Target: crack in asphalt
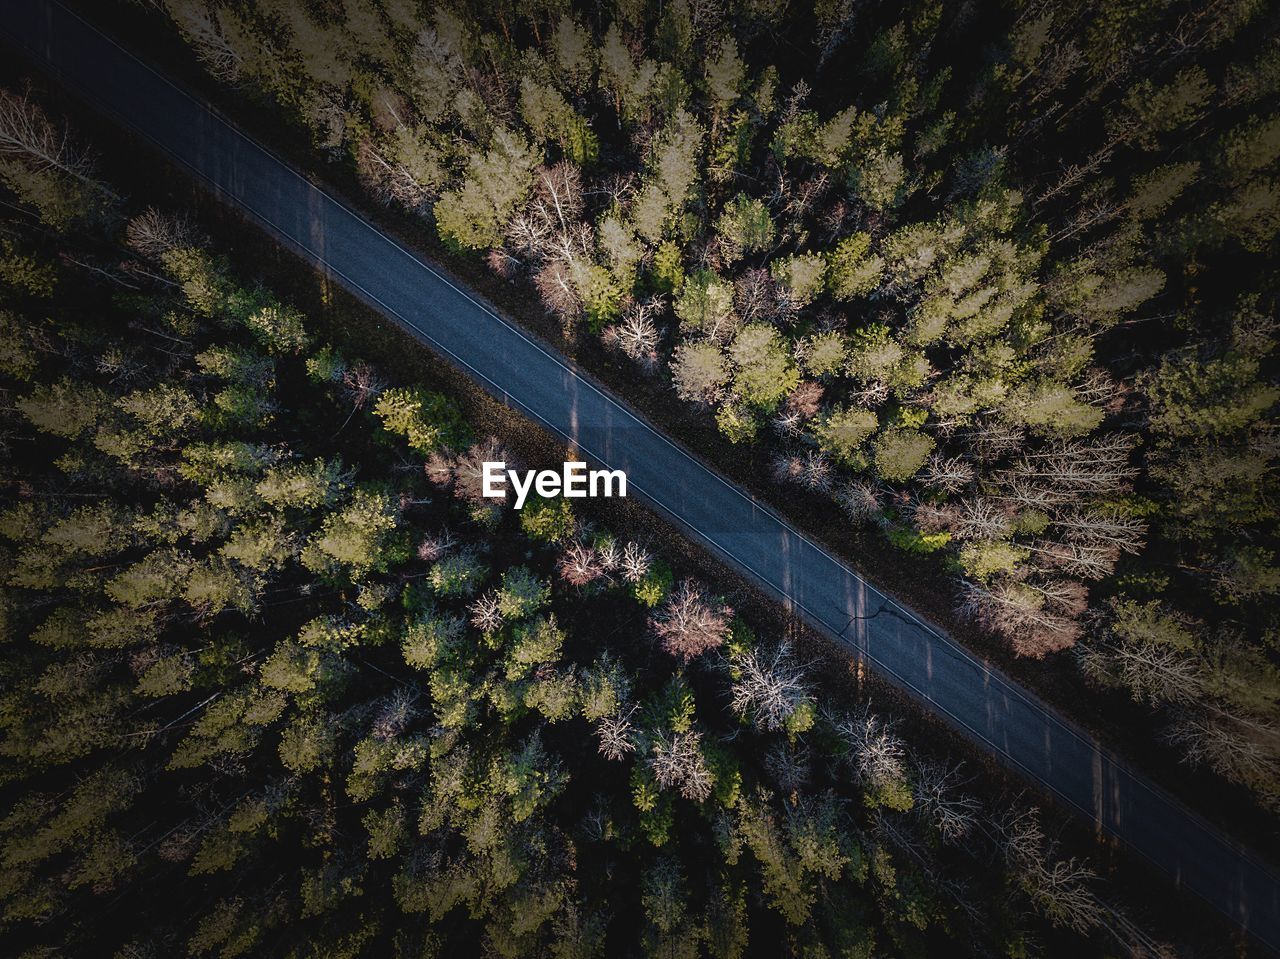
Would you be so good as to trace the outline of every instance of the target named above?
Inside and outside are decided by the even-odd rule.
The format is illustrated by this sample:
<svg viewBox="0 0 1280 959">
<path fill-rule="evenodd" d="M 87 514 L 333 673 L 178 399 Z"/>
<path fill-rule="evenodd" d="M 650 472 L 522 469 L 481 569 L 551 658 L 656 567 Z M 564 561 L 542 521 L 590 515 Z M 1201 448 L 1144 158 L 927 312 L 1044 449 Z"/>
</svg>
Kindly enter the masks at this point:
<svg viewBox="0 0 1280 959">
<path fill-rule="evenodd" d="M 836 633 L 837 637 L 846 643 L 850 642 L 845 634 L 856 623 L 870 622 L 886 612 L 903 622 L 907 622 L 906 618 L 895 605 L 885 598 L 877 609 L 869 615 L 848 615 L 846 624 Z"/>
</svg>

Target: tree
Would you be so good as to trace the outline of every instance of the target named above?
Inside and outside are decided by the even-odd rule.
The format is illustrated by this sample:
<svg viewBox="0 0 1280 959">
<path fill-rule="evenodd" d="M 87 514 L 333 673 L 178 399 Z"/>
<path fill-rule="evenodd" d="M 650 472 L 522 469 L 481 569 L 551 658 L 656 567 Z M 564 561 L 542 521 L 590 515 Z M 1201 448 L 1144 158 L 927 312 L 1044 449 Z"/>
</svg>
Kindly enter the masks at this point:
<svg viewBox="0 0 1280 959">
<path fill-rule="evenodd" d="M 1159 136 L 1189 125 L 1200 117 L 1213 92 L 1213 86 L 1200 66 L 1193 66 L 1180 72 L 1170 83 L 1159 86 L 1149 79 L 1138 83 L 1130 89 L 1121 106 L 1112 112 L 1107 121 L 1112 136 L 1133 142 L 1146 149 L 1155 149 Z"/>
<path fill-rule="evenodd" d="M 747 404 L 766 411 L 771 410 L 799 384 L 799 375 L 777 331 L 761 324 L 751 324 L 740 330 L 729 348 L 729 356 L 734 365 L 733 385 Z"/>
<path fill-rule="evenodd" d="M 0 89 L 0 180 L 23 202 L 35 207 L 42 221 L 56 230 L 66 230 L 103 212 L 116 198 L 95 176 L 94 164 L 89 152 L 75 145 L 67 132 L 50 121 L 42 108 L 28 96 Z"/>
<path fill-rule="evenodd" d="M 539 610 L 548 602 L 550 595 L 550 587 L 544 582 L 538 579 L 527 567 L 520 566 L 507 570 L 503 575 L 501 588 L 498 593 L 499 608 L 504 620 L 511 621 L 526 618 Z"/>
<path fill-rule="evenodd" d="M 682 322 L 682 331 L 688 333 L 700 333 L 713 340 L 722 341 L 730 337 L 738 325 L 734 313 L 733 287 L 719 278 L 715 273 L 709 270 L 701 270 L 688 277 L 682 286 L 674 305 L 675 314 Z"/>
<path fill-rule="evenodd" d="M 660 242 L 669 224 L 681 211 L 698 178 L 698 165 L 703 146 L 704 131 L 691 115 L 683 109 L 677 109 L 665 127 L 651 143 L 645 162 L 645 182 L 637 197 L 631 213 L 637 232 L 652 244 Z"/>
<path fill-rule="evenodd" d="M 806 307 L 817 297 L 824 287 L 826 264 L 821 256 L 812 253 L 793 255 L 772 261 L 769 272 L 782 290 L 787 311 L 795 311 Z"/>
<path fill-rule="evenodd" d="M 851 186 L 863 203 L 875 211 L 889 210 L 901 204 L 911 190 L 902 154 L 882 148 L 875 148 L 865 154 L 854 167 L 850 177 Z"/>
<path fill-rule="evenodd" d="M 346 575 L 357 581 L 372 571 L 385 569 L 394 557 L 389 535 L 399 527 L 399 512 L 386 494 L 357 489 L 348 503 L 340 510 L 327 516 L 320 531 L 312 537 L 300 554 L 302 565 L 316 572 L 331 575 Z"/>
<path fill-rule="evenodd" d="M 253 488 L 253 493 L 272 508 L 310 510 L 334 505 L 350 483 L 350 475 L 339 460 L 326 461 L 318 458 L 309 463 L 288 463 L 268 468 Z"/>
<path fill-rule="evenodd" d="M 641 901 L 645 914 L 646 923 L 642 943 L 646 955 L 666 959 L 697 959 L 699 937 L 696 928 L 688 915 L 685 882 L 678 862 L 670 857 L 663 857 L 645 874 Z"/>
<path fill-rule="evenodd" d="M 598 56 L 597 49 L 589 32 L 567 12 L 561 16 L 551 37 L 550 43 L 560 74 L 573 90 L 582 91 L 586 85 Z"/>
<path fill-rule="evenodd" d="M 562 647 L 566 638 L 564 633 L 557 625 L 554 617 L 539 617 L 530 623 L 517 625 L 513 630 L 506 658 L 506 679 L 511 680 L 521 679 L 541 664 L 551 664 L 560 660 Z M 504 584 L 504 592 L 499 594 L 499 607 L 504 617 L 512 620 L 522 618 L 516 613 L 509 609 L 509 603 L 503 603 L 509 587 Z"/>
<path fill-rule="evenodd" d="M 878 424 L 876 415 L 869 411 L 852 407 L 835 407 L 820 416 L 813 430 L 821 449 L 836 459 L 847 464 L 856 466 L 866 462 L 860 451 L 864 441 L 876 431 Z"/>
<path fill-rule="evenodd" d="M 428 580 L 434 592 L 442 597 L 460 597 L 473 595 L 488 576 L 488 569 L 480 560 L 473 549 L 463 549 L 436 562 L 429 571 Z"/>
<path fill-rule="evenodd" d="M 789 645 L 781 640 L 769 651 L 749 649 L 733 656 L 731 662 L 733 668 L 732 707 L 739 716 L 749 719 L 758 728 L 765 732 L 789 729 L 801 730 L 804 720 L 811 722 L 813 697 L 805 680 L 803 667 L 795 661 Z"/>
<path fill-rule="evenodd" d="M 565 542 L 573 536 L 577 528 L 577 524 L 572 507 L 568 500 L 562 498 L 548 499 L 538 496 L 525 504 L 520 513 L 520 524 L 523 531 L 533 540 L 553 544 Z"/>
<path fill-rule="evenodd" d="M 805 339 L 797 352 L 797 357 L 806 373 L 826 380 L 830 380 L 844 373 L 847 356 L 847 342 L 844 336 L 835 330 L 815 334 Z"/>
<path fill-rule="evenodd" d="M 867 709 L 860 714 L 847 719 L 838 725 L 838 733 L 848 745 L 850 750 L 846 760 L 868 789 L 863 802 L 872 808 L 884 807 L 903 813 L 913 807 L 915 799 L 908 778 L 905 745 L 891 727 Z"/>
<path fill-rule="evenodd" d="M 51 385 L 40 384 L 27 396 L 17 401 L 16 406 L 32 424 L 42 431 L 66 438 L 78 437 L 97 422 L 106 412 L 108 398 L 106 394 L 89 384 L 63 379 Z"/>
<path fill-rule="evenodd" d="M 760 200 L 741 193 L 725 206 L 716 222 L 716 231 L 727 261 L 732 262 L 747 254 L 766 251 L 774 242 L 776 228 L 768 209 Z"/>
<path fill-rule="evenodd" d="M 538 140 L 556 142 L 567 159 L 580 166 L 595 161 L 599 150 L 599 141 L 586 120 L 580 116 L 554 87 L 539 83 L 529 75 L 521 79 L 520 92 L 521 112 L 526 125 Z"/>
<path fill-rule="evenodd" d="M 908 353 L 892 336 L 888 328 L 881 324 L 874 324 L 854 332 L 850 338 L 847 363 L 847 371 L 853 379 L 866 383 L 883 383 L 888 385 L 896 381 L 908 358 Z"/>
<path fill-rule="evenodd" d="M 673 381 L 678 395 L 685 401 L 710 403 L 718 399 L 729 378 L 727 359 L 722 349 L 713 340 L 703 340 L 684 343 L 677 349 L 672 366 Z"/>
<path fill-rule="evenodd" d="M 928 435 L 914 429 L 894 427 L 884 430 L 877 435 L 872 445 L 873 460 L 877 474 L 883 479 L 896 482 L 906 481 L 915 475 L 927 461 L 935 446 L 934 440 Z"/>
<path fill-rule="evenodd" d="M 823 879 L 833 882 L 839 878 L 849 860 L 842 850 L 837 827 L 837 807 L 834 798 L 828 795 L 806 800 L 789 808 L 780 816 L 769 807 L 770 796 L 762 790 L 755 799 L 739 802 L 736 827 L 745 843 L 760 864 L 763 890 L 773 907 L 793 926 L 804 925 L 817 898 L 817 885 Z"/>
<path fill-rule="evenodd" d="M 382 422 L 384 429 L 405 436 L 411 449 L 424 454 L 441 448 L 460 445 L 465 437 L 465 428 L 456 407 L 443 395 L 418 389 L 392 388 L 381 393 L 373 410 Z"/>
<path fill-rule="evenodd" d="M 303 318 L 297 310 L 273 302 L 251 312 L 244 320 L 246 326 L 271 353 L 301 353 L 307 349 L 310 341 L 305 331 Z"/>
<path fill-rule="evenodd" d="M 415 213 L 426 214 L 448 178 L 445 163 L 449 156 L 448 147 L 428 128 L 405 122 L 393 112 L 392 129 L 380 140 L 362 138 L 356 150 L 356 171 L 377 199 L 388 205 L 397 204 Z"/>
<path fill-rule="evenodd" d="M 1147 389 L 1152 408 L 1151 419 L 1153 428 L 1172 438 L 1226 435 L 1248 427 L 1265 414 L 1280 398 L 1280 391 L 1261 380 L 1258 358 L 1234 350 L 1221 357 L 1202 361 L 1184 354 L 1166 357 L 1148 380 Z"/>
<path fill-rule="evenodd" d="M 876 289 L 879 284 L 885 261 L 880 257 L 870 254 L 871 238 L 868 233 L 856 232 L 842 239 L 829 254 L 826 275 L 827 286 L 833 296 L 840 300 L 849 300 L 868 295 Z"/>
<path fill-rule="evenodd" d="M 1276 565 L 1274 552 L 1264 547 L 1240 545 L 1227 550 L 1214 570 L 1213 578 L 1219 600 L 1226 603 L 1238 603 L 1273 596 L 1280 591 L 1280 566 Z"/>
<path fill-rule="evenodd" d="M 499 244 L 508 221 L 531 187 L 537 159 L 530 146 L 515 133 L 500 127 L 493 132 L 491 147 L 484 152 L 474 151 L 468 156 L 466 174 L 461 185 L 442 194 L 434 210 L 441 238 L 464 248 L 481 249 Z"/>
<path fill-rule="evenodd" d="M 739 56 L 736 40 L 728 38 L 721 45 L 715 57 L 707 62 L 705 72 L 707 88 L 714 109 L 719 112 L 731 107 L 740 95 L 744 84 L 746 68 Z"/>
</svg>

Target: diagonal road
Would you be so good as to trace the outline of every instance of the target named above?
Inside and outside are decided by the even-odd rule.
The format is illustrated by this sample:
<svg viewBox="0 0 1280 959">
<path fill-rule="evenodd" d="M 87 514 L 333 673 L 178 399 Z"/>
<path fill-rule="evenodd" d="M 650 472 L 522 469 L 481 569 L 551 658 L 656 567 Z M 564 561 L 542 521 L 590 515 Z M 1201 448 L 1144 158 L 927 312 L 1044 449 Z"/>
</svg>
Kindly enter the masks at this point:
<svg viewBox="0 0 1280 959">
<path fill-rule="evenodd" d="M 287 246 L 473 376 L 489 391 L 575 444 L 592 459 L 628 474 L 629 485 L 692 537 L 745 572 L 989 751 L 1142 855 L 1179 887 L 1197 893 L 1273 950 L 1280 953 L 1280 881 L 1262 863 L 998 671 L 971 655 L 904 606 L 881 593 L 762 505 L 713 473 L 563 359 L 527 335 L 246 136 L 207 105 L 182 90 L 54 0 L 0 0 L 0 37 L 97 109 L 132 129 Z"/>
</svg>

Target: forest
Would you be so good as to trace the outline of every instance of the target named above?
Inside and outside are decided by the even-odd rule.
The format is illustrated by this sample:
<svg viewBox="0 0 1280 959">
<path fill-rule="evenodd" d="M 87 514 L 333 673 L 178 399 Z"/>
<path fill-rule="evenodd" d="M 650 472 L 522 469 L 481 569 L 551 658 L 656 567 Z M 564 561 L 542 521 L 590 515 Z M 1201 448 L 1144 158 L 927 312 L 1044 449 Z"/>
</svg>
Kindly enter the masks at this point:
<svg viewBox="0 0 1280 959">
<path fill-rule="evenodd" d="M 210 76 L 282 117 L 324 163 L 355 174 L 371 199 L 420 219 L 423 242 L 475 260 L 559 319 L 566 344 L 592 337 L 629 362 L 636 391 L 666 388 L 714 423 L 726 448 L 767 450 L 778 503 L 838 502 L 848 530 L 879 530 L 895 550 L 940 560 L 953 578 L 956 616 L 1026 658 L 1066 657 L 1089 686 L 1129 697 L 1187 764 L 1243 785 L 1266 811 L 1280 803 L 1280 689 L 1274 473 L 1276 234 L 1280 217 L 1279 10 L 1260 0 L 1131 3 L 1120 0 L 786 4 L 785 0 L 630 2 L 578 7 L 561 1 L 417 4 L 411 0 L 165 0 L 159 5 Z"/>
<path fill-rule="evenodd" d="M 1167 954 L 1105 879 L 1060 843 L 1031 801 L 906 732 L 894 708 L 816 678 L 816 649 L 739 613 L 721 592 L 641 540 L 616 535 L 560 499 L 530 501 L 523 510 L 481 495 L 482 461 L 513 458 L 496 438 L 476 434 L 454 399 L 427 383 L 405 383 L 317 338 L 306 315 L 242 273 L 185 212 L 145 206 L 117 193 L 98 171 L 90 144 L 48 111 L 30 86 L 0 91 L 5 211 L 0 223 L 0 435 L 5 474 L 0 512 L 0 624 L 0 942 L 16 957 L 453 956 L 918 956 L 942 950 L 994 955 Z"/>
<path fill-rule="evenodd" d="M 1123 882 L 1024 792 L 921 724 L 807 633 L 760 614 L 742 592 L 641 531 L 614 532 L 591 505 L 482 497 L 482 462 L 538 467 L 520 456 L 470 419 L 448 385 L 411 377 L 338 344 L 195 214 L 114 182 L 94 143 L 35 80 L 0 86 L 0 873 L 0 951 L 27 959 L 274 956 L 857 957 L 944 955 L 1172 957 L 1184 945 L 1151 903 L 1165 894 Z M 836 545 L 869 535 L 923 572 L 946 570 L 955 623 L 1025 659 L 1061 664 L 1098 696 L 1126 700 L 1155 749 L 1247 796 L 1267 822 L 1280 810 L 1280 583 L 1275 512 L 1277 231 L 1280 210 L 1280 8 L 1261 0 L 904 0 L 669 0 L 576 4 L 563 0 L 116 0 L 84 8 L 109 27 L 113 11 L 184 46 L 192 67 L 296 141 L 321 173 L 350 178 L 367 204 L 414 225 L 416 243 L 549 316 L 564 351 L 611 357 L 636 397 L 662 393 L 707 425 L 721 455 L 764 458 L 778 508 L 842 518 L 809 531 Z"/>
</svg>

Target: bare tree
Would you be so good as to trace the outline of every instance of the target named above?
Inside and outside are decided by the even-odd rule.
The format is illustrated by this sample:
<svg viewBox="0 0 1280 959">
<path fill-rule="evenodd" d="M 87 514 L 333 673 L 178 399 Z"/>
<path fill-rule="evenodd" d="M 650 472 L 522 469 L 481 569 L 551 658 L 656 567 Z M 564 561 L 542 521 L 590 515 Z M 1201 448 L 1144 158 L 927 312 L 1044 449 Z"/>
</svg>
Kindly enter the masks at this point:
<svg viewBox="0 0 1280 959">
<path fill-rule="evenodd" d="M 386 381 L 375 367 L 360 360 L 347 368 L 342 377 L 343 392 L 352 404 L 354 410 L 363 409 L 386 389 Z"/>
<path fill-rule="evenodd" d="M 770 474 L 774 482 L 781 484 L 798 483 L 802 468 L 802 457 L 796 453 L 780 453 L 773 458 L 770 464 Z"/>
<path fill-rule="evenodd" d="M 909 509 L 912 523 L 923 533 L 928 534 L 949 531 L 959 522 L 957 509 L 951 504 L 938 504 L 921 500 L 913 500 Z"/>
<path fill-rule="evenodd" d="M 234 82 L 239 75 L 243 59 L 229 39 L 221 23 L 205 3 L 196 3 L 189 0 L 163 0 L 163 5 L 183 35 L 192 46 L 197 56 L 215 78 L 225 82 Z"/>
<path fill-rule="evenodd" d="M 821 384 L 812 380 L 801 381 L 787 397 L 785 407 L 787 411 L 795 413 L 803 419 L 809 419 L 817 415 L 821 408 L 821 403 L 825 390 Z"/>
<path fill-rule="evenodd" d="M 572 278 L 569 265 L 559 260 L 552 260 L 543 265 L 534 276 L 534 285 L 548 311 L 563 317 L 574 317 L 581 311 L 582 302 Z"/>
<path fill-rule="evenodd" d="M 490 590 L 475 600 L 468 608 L 472 625 L 483 632 L 488 633 L 493 632 L 501 627 L 503 619 L 500 600 L 496 593 Z"/>
<path fill-rule="evenodd" d="M 976 470 L 972 463 L 959 457 L 946 457 L 936 454 L 929 460 L 920 476 L 921 481 L 929 488 L 945 494 L 958 493 L 972 484 L 976 475 Z"/>
<path fill-rule="evenodd" d="M 94 163 L 89 151 L 74 145 L 67 130 L 54 124 L 28 94 L 19 94 L 6 90 L 0 90 L 0 156 L 12 156 L 20 158 L 37 170 L 54 170 L 71 177 L 98 193 L 108 196 L 116 196 L 94 177 Z"/>
<path fill-rule="evenodd" d="M 601 568 L 606 574 L 611 574 L 620 569 L 623 559 L 623 552 L 618 546 L 617 542 L 611 537 L 606 537 L 599 541 L 595 547 L 598 555 Z"/>
<path fill-rule="evenodd" d="M 1054 926 L 1064 926 L 1083 934 L 1099 926 L 1107 910 L 1090 888 L 1097 876 L 1087 865 L 1075 859 L 1060 860 L 1055 857 L 1055 845 L 1047 840 L 1040 825 L 1039 810 L 1034 807 L 1006 819 L 996 826 L 1003 852 L 1017 882 L 1033 903 Z"/>
<path fill-rule="evenodd" d="M 421 712 L 417 705 L 421 695 L 418 689 L 411 686 L 403 686 L 381 701 L 378 712 L 369 730 L 375 738 L 385 741 L 391 740 L 400 735 Z"/>
<path fill-rule="evenodd" d="M 1073 389 L 1078 400 L 1114 412 L 1123 407 L 1130 388 L 1103 369 L 1094 367 L 1085 372 L 1081 380 Z"/>
<path fill-rule="evenodd" d="M 1104 641 L 1077 646 L 1079 663 L 1083 673 L 1092 680 L 1108 686 L 1121 686 L 1127 689 L 1134 700 L 1152 705 L 1164 703 L 1192 703 L 1203 693 L 1204 681 L 1201 664 L 1198 659 L 1167 645 L 1152 643 L 1110 642 Z"/>
<path fill-rule="evenodd" d="M 522 262 L 502 247 L 497 247 L 490 250 L 486 255 L 486 263 L 495 274 L 503 279 L 510 280 L 515 279 Z"/>
<path fill-rule="evenodd" d="M 568 161 L 561 161 L 550 167 L 543 167 L 536 176 L 534 195 L 531 205 L 540 217 L 564 234 L 581 222 L 583 209 L 583 190 L 578 165 Z"/>
<path fill-rule="evenodd" d="M 1056 444 L 1043 451 L 1025 454 L 1007 475 L 1010 480 L 1027 480 L 1048 487 L 1056 493 L 1059 501 L 1068 503 L 1080 495 L 1100 498 L 1117 495 L 1126 491 L 1140 471 L 1129 462 L 1136 441 L 1136 437 L 1119 434 L 1109 434 L 1098 438 Z"/>
<path fill-rule="evenodd" d="M 1025 586 L 1042 597 L 1049 608 L 1069 618 L 1077 619 L 1088 611 L 1088 589 L 1080 582 L 1072 579 L 1056 578 L 1031 579 L 1023 581 Z"/>
<path fill-rule="evenodd" d="M 575 164 L 565 161 L 541 169 L 536 176 L 533 194 L 526 208 L 513 217 L 507 227 L 506 242 L 526 261 L 533 272 L 534 285 L 548 310 L 566 319 L 576 317 L 584 306 L 575 278 L 575 264 L 591 258 L 594 242 L 594 230 L 583 218 L 583 195 L 580 174 Z"/>
<path fill-rule="evenodd" d="M 775 731 L 783 729 L 787 721 L 800 707 L 813 701 L 804 678 L 804 667 L 794 660 L 789 644 L 784 639 L 768 650 L 752 649 L 733 657 L 732 663 L 736 673 L 732 683 L 731 706 L 739 716 L 748 717 L 757 728 L 763 731 Z"/>
<path fill-rule="evenodd" d="M 504 461 L 511 465 L 510 457 L 498 439 L 489 437 L 472 446 L 455 461 L 453 470 L 454 486 L 454 496 L 476 505 L 497 502 L 493 499 L 486 499 L 483 494 L 483 463 L 487 461 L 492 462 Z"/>
<path fill-rule="evenodd" d="M 830 460 L 825 453 L 815 450 L 811 450 L 804 453 L 798 483 L 810 492 L 825 493 L 830 492 L 833 482 L 833 472 Z"/>
<path fill-rule="evenodd" d="M 991 494 L 994 498 L 1013 503 L 1018 507 L 1040 511 L 1048 513 L 1057 509 L 1064 499 L 1061 494 L 1045 484 L 1016 477 L 1006 478 L 1001 487 Z"/>
<path fill-rule="evenodd" d="M 426 562 L 434 562 L 440 559 L 456 546 L 457 542 L 446 527 L 437 534 L 424 537 L 420 543 L 417 552 L 418 558 Z"/>
<path fill-rule="evenodd" d="M 1147 525 L 1141 518 L 1124 516 L 1112 509 L 1093 509 L 1086 511 L 1074 511 L 1055 517 L 1053 524 L 1069 541 L 1091 547 L 1114 548 L 1124 553 L 1138 554 L 1145 544 Z"/>
<path fill-rule="evenodd" d="M 805 219 L 812 211 L 820 206 L 831 185 L 831 177 L 825 170 L 798 184 L 787 199 L 786 212 L 799 221 Z"/>
<path fill-rule="evenodd" d="M 1205 764 L 1231 780 L 1252 785 L 1270 784 L 1265 791 L 1272 806 L 1280 801 L 1274 785 L 1280 775 L 1280 731 L 1269 724 L 1232 715 L 1220 709 L 1206 710 L 1183 709 L 1177 714 L 1166 735 L 1167 741 L 1183 750 L 1185 762 L 1194 765 Z"/>
<path fill-rule="evenodd" d="M 637 583 L 643 580 L 648 574 L 652 564 L 652 557 L 639 543 L 633 541 L 626 543 L 620 562 L 623 578 L 630 583 Z"/>
<path fill-rule="evenodd" d="M 766 269 L 752 269 L 744 272 L 735 282 L 734 297 L 735 312 L 744 324 L 756 322 L 772 322 L 780 316 L 779 294 L 777 285 Z"/>
<path fill-rule="evenodd" d="M 1049 540 L 1038 540 L 1026 547 L 1044 569 L 1060 569 L 1068 574 L 1086 579 L 1101 579 L 1113 572 L 1121 550 L 1112 544 L 1089 544 L 1077 542 L 1057 542 Z"/>
<path fill-rule="evenodd" d="M 599 742 L 599 752 L 606 758 L 613 761 L 620 761 L 636 749 L 631 719 L 637 707 L 633 706 L 628 709 L 599 719 L 596 729 Z"/>
<path fill-rule="evenodd" d="M 129 220 L 125 233 L 127 245 L 143 256 L 153 260 L 172 250 L 193 246 L 199 242 L 190 224 L 184 219 L 162 213 L 153 207 Z"/>
<path fill-rule="evenodd" d="M 591 842 L 602 842 L 608 837 L 611 820 L 609 802 L 604 794 L 597 794 L 582 821 L 583 832 Z"/>
<path fill-rule="evenodd" d="M 683 580 L 650 618 L 650 627 L 657 637 L 662 648 L 671 655 L 686 663 L 708 650 L 719 647 L 727 637 L 729 626 L 733 613 L 729 607 L 711 598 L 697 585 L 690 580 Z"/>
<path fill-rule="evenodd" d="M 981 813 L 981 805 L 976 798 L 960 791 L 967 781 L 961 777 L 960 766 L 952 767 L 932 760 L 917 765 L 915 794 L 918 808 L 938 831 L 943 841 L 952 844 L 962 841 L 974 831 Z"/>
<path fill-rule="evenodd" d="M 771 420 L 771 424 L 774 430 L 786 439 L 795 439 L 802 434 L 805 422 L 802 416 L 798 413 L 783 406 Z M 775 480 L 779 482 L 783 481 L 775 475 Z"/>
<path fill-rule="evenodd" d="M 372 140 L 365 138 L 358 144 L 356 155 L 357 172 L 373 194 L 381 202 L 388 205 L 398 204 L 413 212 L 421 213 L 427 210 L 438 194 L 434 188 L 420 181 L 408 164 L 399 161 L 376 146 Z"/>
<path fill-rule="evenodd" d="M 880 490 L 874 484 L 859 480 L 853 480 L 843 485 L 836 494 L 836 499 L 853 523 L 860 525 L 880 519 L 884 506 Z"/>
<path fill-rule="evenodd" d="M 424 466 L 424 471 L 430 482 L 439 488 L 447 490 L 453 486 L 456 467 L 456 458 L 445 451 L 435 450 L 428 454 Z"/>
<path fill-rule="evenodd" d="M 891 726 L 865 707 L 858 713 L 836 724 L 837 732 L 850 748 L 848 759 L 858 777 L 876 792 L 883 792 L 904 786 L 907 782 L 906 751 L 904 743 Z"/>
<path fill-rule="evenodd" d="M 1002 580 L 989 584 L 966 581 L 961 584 L 962 598 L 959 612 L 1007 639 L 1017 654 L 1037 658 L 1072 646 L 1080 636 L 1080 626 L 1074 620 L 1047 607 L 1045 597 L 1024 583 Z"/>
<path fill-rule="evenodd" d="M 624 311 L 618 322 L 607 329 L 604 335 L 604 345 L 617 349 L 648 371 L 655 369 L 659 361 L 658 350 L 661 335 L 653 320 L 663 307 L 661 301 L 655 297 L 645 301 L 633 303 Z"/>
<path fill-rule="evenodd" d="M 766 771 L 784 793 L 795 793 L 807 786 L 811 778 L 811 753 L 806 745 L 795 748 L 784 742 L 779 742 L 765 755 L 764 764 Z"/>
<path fill-rule="evenodd" d="M 1006 538 L 1011 532 L 1012 520 L 1009 509 L 1005 506 L 985 497 L 977 496 L 967 498 L 959 502 L 956 507 L 956 518 L 952 529 L 958 539 L 981 540 L 998 540 Z"/>
<path fill-rule="evenodd" d="M 561 578 L 573 586 L 582 587 L 606 575 L 599 554 L 594 548 L 578 542 L 573 542 L 566 549 L 558 561 L 558 570 Z"/>
<path fill-rule="evenodd" d="M 888 383 L 881 380 L 876 380 L 849 391 L 849 400 L 854 404 L 864 408 L 871 409 L 877 408 L 888 400 L 890 392 Z"/>
<path fill-rule="evenodd" d="M 991 462 L 1017 452 L 1025 447 L 1026 438 L 1024 430 L 993 420 L 981 420 L 967 428 L 964 433 L 970 448 L 979 459 L 985 462 Z"/>
<path fill-rule="evenodd" d="M 649 766 L 661 788 L 677 788 L 684 798 L 696 801 L 702 801 L 710 797 L 714 784 L 714 778 L 706 764 L 700 745 L 701 737 L 697 731 L 692 729 L 681 732 L 662 733 L 654 737 L 650 745 Z"/>
</svg>

